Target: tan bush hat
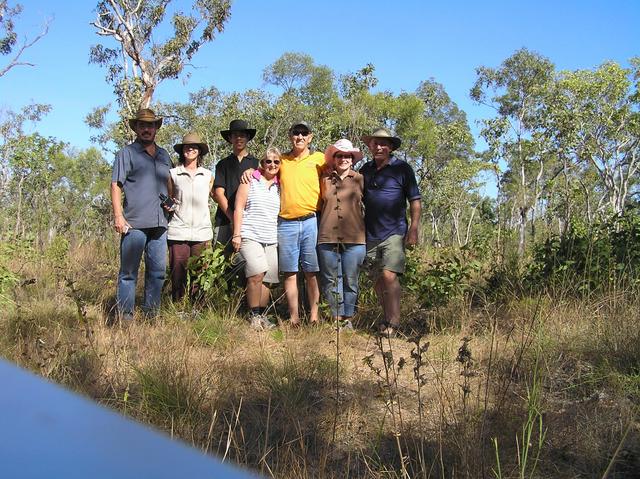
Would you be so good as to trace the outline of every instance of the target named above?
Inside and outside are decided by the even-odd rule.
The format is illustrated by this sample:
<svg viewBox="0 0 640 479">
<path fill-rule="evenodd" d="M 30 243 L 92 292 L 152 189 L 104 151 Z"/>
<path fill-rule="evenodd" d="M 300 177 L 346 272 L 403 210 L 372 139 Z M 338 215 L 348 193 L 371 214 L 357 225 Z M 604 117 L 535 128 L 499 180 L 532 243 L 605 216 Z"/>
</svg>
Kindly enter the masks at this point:
<svg viewBox="0 0 640 479">
<path fill-rule="evenodd" d="M 197 145 L 199 149 L 199 156 L 203 157 L 209 152 L 209 148 L 207 144 L 203 142 L 199 134 L 192 132 L 183 136 L 182 142 L 174 145 L 174 151 L 182 156 L 183 149 L 184 145 Z"/>
<path fill-rule="evenodd" d="M 135 130 L 136 122 L 141 121 L 157 124 L 157 128 L 160 128 L 163 120 L 162 117 L 157 117 L 155 113 L 150 109 L 145 108 L 137 111 L 135 118 L 129 119 L 129 125 L 131 129 Z"/>
<path fill-rule="evenodd" d="M 367 146 L 373 138 L 387 139 L 391 141 L 393 146 L 393 151 L 399 148 L 401 144 L 401 139 L 392 135 L 390 131 L 385 128 L 378 128 L 370 135 L 366 136 L 362 136 L 361 139 Z"/>
</svg>

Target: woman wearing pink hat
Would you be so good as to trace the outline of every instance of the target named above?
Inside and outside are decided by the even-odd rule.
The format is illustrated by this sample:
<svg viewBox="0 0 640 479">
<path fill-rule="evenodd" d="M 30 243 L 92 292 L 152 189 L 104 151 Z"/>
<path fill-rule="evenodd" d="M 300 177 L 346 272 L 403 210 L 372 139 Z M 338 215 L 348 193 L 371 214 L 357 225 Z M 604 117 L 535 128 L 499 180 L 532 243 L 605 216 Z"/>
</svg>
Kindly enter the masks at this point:
<svg viewBox="0 0 640 479">
<path fill-rule="evenodd" d="M 338 322 L 345 320 L 345 325 L 350 325 L 349 319 L 355 314 L 358 292 L 358 277 L 366 252 L 365 228 L 362 201 L 364 184 L 363 176 L 352 169 L 352 165 L 362 159 L 363 155 L 348 139 L 342 139 L 325 149 L 325 162 L 329 166 L 320 178 L 322 202 L 318 235 L 318 257 L 320 265 L 320 278 L 322 291 L 331 309 L 334 319 Z"/>
</svg>

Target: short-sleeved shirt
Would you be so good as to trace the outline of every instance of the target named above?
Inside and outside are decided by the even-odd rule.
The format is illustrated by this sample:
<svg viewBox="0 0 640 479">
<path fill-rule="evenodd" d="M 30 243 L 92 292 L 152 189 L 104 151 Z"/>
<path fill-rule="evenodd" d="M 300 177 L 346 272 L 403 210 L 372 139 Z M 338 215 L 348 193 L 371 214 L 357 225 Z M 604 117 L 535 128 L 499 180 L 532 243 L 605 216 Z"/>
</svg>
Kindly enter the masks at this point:
<svg viewBox="0 0 640 479">
<path fill-rule="evenodd" d="M 320 183 L 319 179 L 324 162 L 324 155 L 319 152 L 315 152 L 298 160 L 285 154 L 281 157 L 282 162 L 280 170 L 281 194 L 281 201 L 280 218 L 291 220 L 302 217 L 318 211 L 320 203 Z"/>
<path fill-rule="evenodd" d="M 367 241 L 382 241 L 395 234 L 404 236 L 408 228 L 406 207 L 408 201 L 419 200 L 421 196 L 413 169 L 408 163 L 392 156 L 389 163 L 378 170 L 375 161 L 368 161 L 359 171 L 364 177 L 364 187 L 365 221 Z"/>
<path fill-rule="evenodd" d="M 365 228 L 362 203 L 364 183 L 363 177 L 360 173 L 350 170 L 345 178 L 341 179 L 334 169 L 323 173 L 320 180 L 322 205 L 318 235 L 318 243 L 365 244 Z"/>
<path fill-rule="evenodd" d="M 156 153 L 154 157 L 150 156 L 141 143 L 136 141 L 124 147 L 116 154 L 112 174 L 112 182 L 117 182 L 124 192 L 123 214 L 131 227 L 138 229 L 167 226 L 167 214 L 161 206 L 159 194 L 168 195 L 167 185 L 172 165 L 168 151 L 156 145 Z"/>
<path fill-rule="evenodd" d="M 218 162 L 215 169 L 214 188 L 224 188 L 224 196 L 227 198 L 229 210 L 233 210 L 235 203 L 235 198 L 242 174 L 246 170 L 250 168 L 257 169 L 259 164 L 259 160 L 251 155 L 244 156 L 241 161 L 238 161 L 238 157 L 233 153 Z M 218 226 L 230 224 L 230 220 L 219 207 L 215 216 L 215 225 Z"/>
</svg>

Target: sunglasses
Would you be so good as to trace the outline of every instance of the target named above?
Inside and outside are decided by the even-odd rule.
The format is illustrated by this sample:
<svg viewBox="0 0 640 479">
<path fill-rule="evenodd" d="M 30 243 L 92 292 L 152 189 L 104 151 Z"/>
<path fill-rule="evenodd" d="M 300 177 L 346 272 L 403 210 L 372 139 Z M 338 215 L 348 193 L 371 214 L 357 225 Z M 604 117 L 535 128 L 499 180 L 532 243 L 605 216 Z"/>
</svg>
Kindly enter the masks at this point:
<svg viewBox="0 0 640 479">
<path fill-rule="evenodd" d="M 263 160 L 263 163 L 267 165 L 273 164 L 277 166 L 278 165 L 280 165 L 281 161 L 279 160 L 275 160 L 265 159 L 267 160 Z"/>
<path fill-rule="evenodd" d="M 291 136 L 297 136 L 299 135 L 307 137 L 310 133 L 308 130 L 294 130 L 291 132 Z"/>
<path fill-rule="evenodd" d="M 184 145 L 183 148 L 183 150 L 199 150 L 199 147 L 196 145 Z"/>
<path fill-rule="evenodd" d="M 353 157 L 351 154 L 345 153 L 336 153 L 334 156 L 335 159 L 353 159 Z"/>
</svg>

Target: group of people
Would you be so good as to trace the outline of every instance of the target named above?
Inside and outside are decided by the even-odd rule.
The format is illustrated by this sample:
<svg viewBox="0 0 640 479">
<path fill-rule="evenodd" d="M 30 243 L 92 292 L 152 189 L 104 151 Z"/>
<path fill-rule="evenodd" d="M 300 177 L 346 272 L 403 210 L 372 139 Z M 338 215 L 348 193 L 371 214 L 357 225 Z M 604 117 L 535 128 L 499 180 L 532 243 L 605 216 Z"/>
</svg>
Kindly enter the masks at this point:
<svg viewBox="0 0 640 479">
<path fill-rule="evenodd" d="M 309 307 L 309 323 L 318 324 L 321 291 L 337 323 L 346 324 L 356 313 L 359 275 L 364 261 L 369 262 L 375 290 L 385 314 L 378 331 L 385 336 L 394 336 L 400 322 L 400 285 L 398 276 L 405 270 L 405 246 L 417 244 L 421 210 L 421 196 L 412 166 L 392 154 L 401 146 L 401 140 L 383 127 L 361 138 L 370 150 L 371 159 L 356 172 L 353 168 L 364 156 L 348 139 L 339 139 L 322 153 L 312 151 L 313 130 L 306 121 L 295 122 L 288 131 L 291 148 L 286 154 L 270 146 L 260 160 L 248 153 L 248 145 L 256 133 L 244 120 L 235 120 L 220 134 L 232 146 L 232 153 L 218 162 L 214 174 L 201 163 L 209 148 L 196 133 L 189 133 L 173 148 L 179 156 L 178 166 L 173 167 L 168 152 L 155 143 L 155 136 L 163 121 L 152 110 L 142 109 L 128 122 L 137 139 L 117 153 L 113 169 L 111 190 L 115 229 L 121 236 L 116 310 L 124 321 L 133 319 L 137 275 L 143 253 L 145 258 L 144 312 L 154 315 L 159 309 L 168 249 L 173 298 L 178 299 L 187 294 L 188 260 L 210 246 L 212 239 L 224 245 L 226 254 L 231 256 L 234 251 L 244 264 L 247 302 L 251 324 L 256 330 L 275 327 L 265 314 L 270 300 L 269 286 L 283 278 L 290 325 L 295 328 L 301 324 L 298 300 L 298 273 L 302 270 Z M 209 196 L 217 203 L 214 231 L 209 212 Z"/>
</svg>

